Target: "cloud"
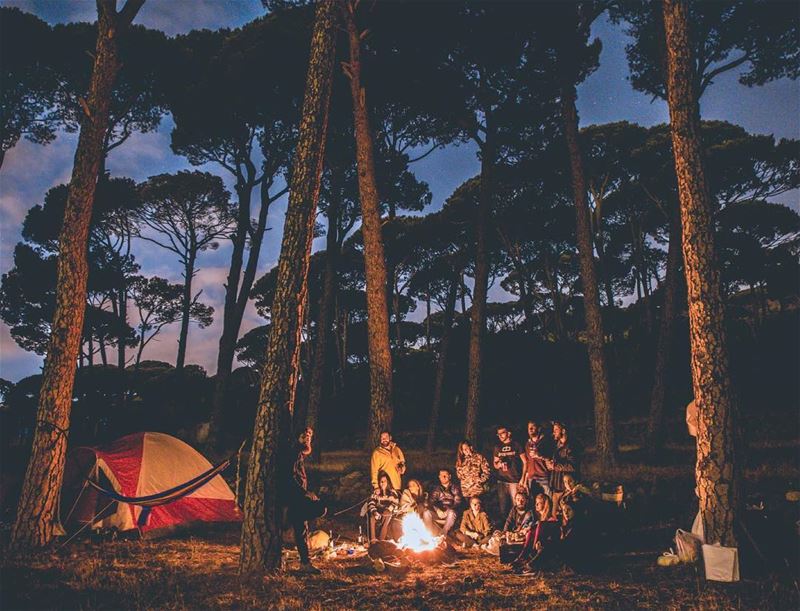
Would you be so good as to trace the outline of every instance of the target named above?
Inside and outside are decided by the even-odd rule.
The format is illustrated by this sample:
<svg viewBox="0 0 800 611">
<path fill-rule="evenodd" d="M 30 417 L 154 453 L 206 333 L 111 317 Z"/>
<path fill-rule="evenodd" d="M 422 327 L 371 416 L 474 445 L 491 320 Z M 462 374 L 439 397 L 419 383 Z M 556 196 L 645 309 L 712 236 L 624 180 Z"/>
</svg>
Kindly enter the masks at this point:
<svg viewBox="0 0 800 611">
<path fill-rule="evenodd" d="M 169 0 L 156 2 L 146 2 L 137 15 L 134 23 L 163 31 L 170 36 L 188 32 L 193 29 L 216 29 L 224 27 L 238 27 L 264 14 L 265 10 L 259 0 L 240 0 L 224 2 L 220 0 Z M 1 6 L 12 6 L 36 15 L 50 24 L 73 22 L 77 21 L 92 22 L 96 21 L 97 15 L 96 3 L 90 0 L 0 0 Z M 121 6 L 125 2 L 117 2 Z"/>
<path fill-rule="evenodd" d="M 4 324 L 0 323 L 0 377 L 12 381 L 17 381 L 22 378 L 39 372 L 43 362 L 42 357 L 33 353 L 25 351 L 19 347 L 11 336 L 9 328 Z"/>
</svg>

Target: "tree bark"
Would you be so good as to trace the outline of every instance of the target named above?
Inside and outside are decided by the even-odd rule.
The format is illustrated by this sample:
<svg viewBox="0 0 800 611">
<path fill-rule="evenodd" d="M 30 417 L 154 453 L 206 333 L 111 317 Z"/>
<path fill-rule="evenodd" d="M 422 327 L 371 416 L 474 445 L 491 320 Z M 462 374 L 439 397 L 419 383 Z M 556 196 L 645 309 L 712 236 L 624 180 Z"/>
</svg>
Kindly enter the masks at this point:
<svg viewBox="0 0 800 611">
<path fill-rule="evenodd" d="M 436 430 L 438 423 L 444 382 L 446 370 L 448 353 L 459 283 L 458 279 L 454 278 L 447 295 L 447 300 L 445 305 L 442 335 L 439 346 L 439 353 L 437 359 L 436 374 L 433 399 L 431 409 L 426 446 L 426 451 L 430 453 L 434 449 Z"/>
<path fill-rule="evenodd" d="M 328 212 L 328 227 L 326 239 L 325 268 L 325 273 L 317 323 L 317 332 L 310 376 L 306 418 L 305 425 L 316 430 L 325 382 L 325 371 L 328 358 L 329 343 L 337 283 L 337 267 L 339 245 L 337 232 L 338 222 L 338 203 L 331 202 Z M 317 442 L 314 447 L 319 448 Z"/>
<path fill-rule="evenodd" d="M 587 343 L 594 399 L 594 413 L 596 448 L 598 460 L 602 469 L 610 469 L 616 463 L 616 449 L 610 388 L 604 349 L 604 338 L 597 278 L 594 262 L 591 229 L 584 172 L 578 137 L 578 118 L 575 104 L 576 92 L 574 84 L 570 82 L 563 85 L 562 96 L 562 115 L 570 162 L 576 212 L 576 222 L 580 269 L 584 298 Z"/>
<path fill-rule="evenodd" d="M 317 5 L 299 134 L 291 176 L 290 193 L 278 266 L 277 286 L 272 309 L 271 325 L 248 466 L 241 541 L 240 574 L 247 575 L 279 569 L 281 554 L 281 528 L 279 507 L 276 501 L 278 490 L 278 454 L 280 446 L 288 438 L 296 386 L 302 327 L 306 302 L 308 270 L 324 155 L 335 48 L 335 0 L 320 0 Z"/>
<path fill-rule="evenodd" d="M 182 305 L 182 312 L 181 325 L 178 343 L 178 351 L 176 361 L 176 370 L 180 372 L 184 368 L 187 348 L 191 309 L 192 297 L 192 285 L 196 258 L 196 253 L 194 250 L 189 253 L 185 266 L 184 274 L 185 278 Z"/>
<path fill-rule="evenodd" d="M 80 347 L 86 304 L 88 237 L 97 180 L 104 152 L 103 144 L 109 121 L 109 109 L 113 85 L 120 67 L 118 56 L 118 37 L 134 18 L 144 0 L 129 0 L 119 14 L 115 10 L 115 2 L 111 0 L 98 0 L 98 34 L 90 86 L 85 105 L 60 237 L 57 271 L 56 304 L 40 392 L 32 450 L 21 493 L 16 517 L 11 536 L 11 546 L 16 549 L 45 546 L 52 540 L 58 520 L 58 501 L 62 483 L 76 365 Z"/>
<path fill-rule="evenodd" d="M 361 203 L 366 285 L 368 348 L 370 371 L 370 409 L 368 427 L 367 444 L 371 447 L 378 445 L 381 431 L 390 430 L 393 417 L 392 394 L 392 360 L 390 347 L 389 316 L 387 300 L 387 276 L 374 160 L 373 143 L 369 122 L 364 89 L 361 85 L 360 38 L 354 19 L 354 5 L 346 0 L 339 0 L 348 35 L 350 55 L 346 70 L 349 77 L 353 104 L 359 193 Z"/>
<path fill-rule="evenodd" d="M 655 456 L 662 446 L 663 442 L 663 417 L 667 375 L 672 347 L 672 338 L 675 316 L 675 304 L 678 285 L 678 277 L 681 258 L 680 235 L 680 218 L 675 210 L 670 220 L 670 235 L 668 249 L 665 281 L 663 285 L 663 301 L 654 369 L 654 375 L 646 437 L 646 446 L 651 457 Z"/>
<path fill-rule="evenodd" d="M 663 7 L 667 56 L 667 87 L 672 141 L 678 185 L 682 231 L 682 245 L 688 300 L 693 388 L 699 416 L 698 421 L 696 478 L 706 543 L 736 546 L 735 528 L 737 516 L 737 481 L 735 465 L 734 432 L 735 402 L 730 376 L 726 333 L 710 197 L 705 177 L 701 141 L 698 93 L 693 85 L 694 65 L 688 29 L 688 2 L 684 0 L 664 0 Z"/>
<path fill-rule="evenodd" d="M 491 205 L 492 193 L 493 148 L 489 114 L 486 113 L 486 138 L 481 153 L 481 165 L 479 199 L 475 217 L 476 246 L 475 274 L 470 317 L 470 333 L 467 398 L 465 428 L 465 438 L 474 444 L 478 441 L 478 426 L 481 398 L 482 364 L 482 352 L 486 321 L 486 306 L 488 289 L 489 267 L 487 241 L 487 227 Z"/>
</svg>

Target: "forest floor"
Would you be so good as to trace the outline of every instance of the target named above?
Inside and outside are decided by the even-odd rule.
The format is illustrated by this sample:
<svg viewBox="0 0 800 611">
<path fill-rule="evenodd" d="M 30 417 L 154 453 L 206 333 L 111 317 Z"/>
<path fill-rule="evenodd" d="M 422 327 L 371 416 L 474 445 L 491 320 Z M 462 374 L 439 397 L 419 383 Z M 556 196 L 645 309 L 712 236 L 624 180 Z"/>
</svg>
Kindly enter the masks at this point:
<svg viewBox="0 0 800 611">
<path fill-rule="evenodd" d="M 232 526 L 157 540 L 74 541 L 58 551 L 0 560 L 0 609 L 276 609 L 386 608 L 391 609 L 575 608 L 740 609 L 797 609 L 800 603 L 795 574 L 784 565 L 785 548 L 753 531 L 769 561 L 765 563 L 742 549 L 742 581 L 731 585 L 704 581 L 701 569 L 685 565 L 663 568 L 656 565 L 657 556 L 669 547 L 676 528 L 689 528 L 692 516 L 692 448 L 676 445 L 662 467 L 638 467 L 640 449 L 624 447 L 617 481 L 624 484 L 630 499 L 627 510 L 620 513 L 622 527 L 614 538 L 605 542 L 600 568 L 589 576 L 556 572 L 527 577 L 513 575 L 494 557 L 475 551 L 460 551 L 453 566 L 413 567 L 404 575 L 377 574 L 366 556 L 315 560 L 323 575 L 310 577 L 297 574 L 297 560 L 290 560 L 285 573 L 242 584 L 237 577 L 239 549 L 237 528 Z M 747 472 L 748 490 L 775 501 L 798 482 L 798 441 L 756 444 Z M 369 458 L 365 452 L 342 451 L 323 454 L 322 463 L 311 471 L 312 487 L 330 495 L 334 511 L 358 502 Z M 450 465 L 452 454 L 408 451 L 407 456 L 411 471 L 425 481 L 432 480 L 438 465 Z M 343 541 L 355 536 L 359 522 L 355 510 L 317 524 Z M 784 504 L 783 531 L 797 519 L 797 504 Z M 341 492 L 342 478 L 357 482 L 351 493 Z M 585 481 L 592 481 L 593 464 L 587 459 Z M 796 530 L 787 539 L 789 547 L 797 545 Z"/>
</svg>

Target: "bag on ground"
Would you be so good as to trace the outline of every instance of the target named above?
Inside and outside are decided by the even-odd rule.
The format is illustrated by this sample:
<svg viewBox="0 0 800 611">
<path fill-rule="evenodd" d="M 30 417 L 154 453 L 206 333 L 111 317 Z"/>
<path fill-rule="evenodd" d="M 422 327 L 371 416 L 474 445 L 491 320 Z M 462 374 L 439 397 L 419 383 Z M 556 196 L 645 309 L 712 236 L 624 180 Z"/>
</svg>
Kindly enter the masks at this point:
<svg viewBox="0 0 800 611">
<path fill-rule="evenodd" d="M 676 549 L 677 555 L 681 562 L 692 564 L 698 562 L 701 556 L 701 547 L 703 543 L 701 539 L 693 533 L 678 529 L 675 536 Z"/>
<path fill-rule="evenodd" d="M 706 579 L 709 580 L 725 582 L 736 582 L 740 580 L 739 565 L 738 548 L 729 547 L 725 547 L 718 544 L 714 545 L 702 544 L 702 554 L 704 563 Z"/>
</svg>

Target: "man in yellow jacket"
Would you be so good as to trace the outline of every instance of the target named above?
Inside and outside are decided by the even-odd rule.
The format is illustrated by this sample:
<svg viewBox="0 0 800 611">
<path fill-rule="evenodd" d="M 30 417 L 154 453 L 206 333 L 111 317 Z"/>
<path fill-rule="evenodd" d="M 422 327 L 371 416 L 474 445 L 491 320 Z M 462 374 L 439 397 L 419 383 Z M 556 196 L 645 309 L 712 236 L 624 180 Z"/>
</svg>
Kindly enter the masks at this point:
<svg viewBox="0 0 800 611">
<path fill-rule="evenodd" d="M 373 452 L 371 458 L 371 483 L 374 490 L 378 490 L 378 476 L 381 471 L 386 473 L 394 489 L 398 491 L 402 491 L 402 484 L 401 477 L 406 471 L 405 457 L 401 449 L 392 440 L 391 432 L 383 431 L 380 435 L 380 444 Z"/>
</svg>

